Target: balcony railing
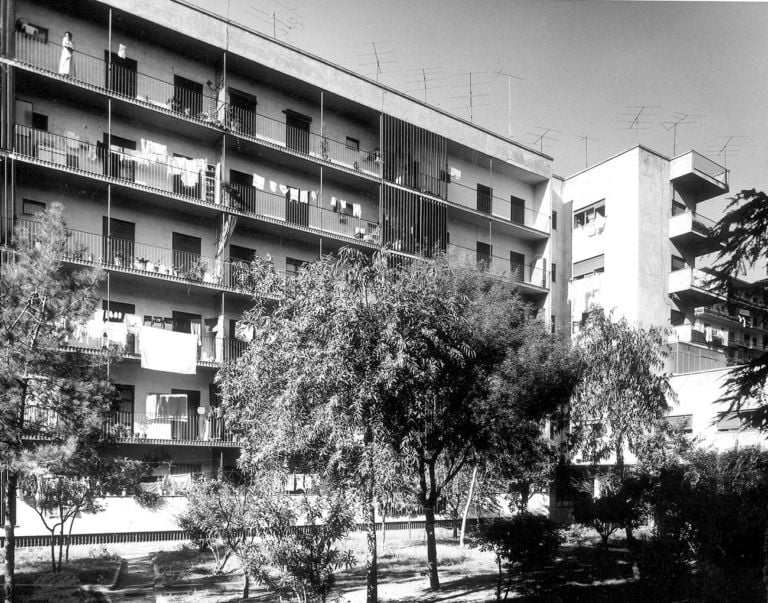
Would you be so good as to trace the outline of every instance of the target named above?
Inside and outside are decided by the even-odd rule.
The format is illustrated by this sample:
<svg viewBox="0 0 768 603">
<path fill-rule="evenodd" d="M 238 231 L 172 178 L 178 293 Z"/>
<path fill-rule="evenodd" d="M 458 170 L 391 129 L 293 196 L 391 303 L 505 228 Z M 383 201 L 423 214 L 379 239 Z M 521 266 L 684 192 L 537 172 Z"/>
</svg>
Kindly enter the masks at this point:
<svg viewBox="0 0 768 603">
<path fill-rule="evenodd" d="M 492 195 L 484 196 L 478 192 L 476 187 L 470 187 L 453 181 L 448 184 L 448 201 L 454 204 L 508 221 L 513 224 L 533 229 L 545 233 L 550 233 L 551 217 L 546 213 L 536 211 L 530 208 L 514 204 L 510 199 L 506 199 Z"/>
<path fill-rule="evenodd" d="M 243 138 L 277 147 L 343 168 L 376 177 L 381 174 L 381 163 L 378 151 L 361 149 L 308 130 L 288 125 L 284 119 L 275 119 L 244 108 L 220 101 L 213 93 L 202 87 L 194 90 L 190 85 L 168 82 L 127 67 L 115 59 L 110 66 L 104 59 L 78 51 L 73 55 L 71 73 L 59 73 L 60 45 L 53 42 L 43 43 L 35 37 L 16 32 L 16 61 L 35 70 L 59 77 L 87 87 L 110 93 L 153 109 L 174 114 L 180 117 L 228 131 Z"/>
<path fill-rule="evenodd" d="M 264 217 L 284 222 L 288 224 L 312 229 L 351 239 L 357 239 L 370 244 L 379 244 L 380 240 L 379 225 L 347 214 L 325 209 L 312 204 L 292 201 L 284 196 L 260 190 L 255 187 L 233 184 L 229 184 L 225 202 L 234 209 L 259 217 Z"/>
<path fill-rule="evenodd" d="M 547 271 L 533 264 L 513 263 L 509 257 L 505 258 L 500 256 L 479 254 L 476 250 L 448 243 L 446 253 L 450 260 L 461 265 L 474 266 L 494 276 L 507 280 L 520 283 L 542 289 L 549 289 L 548 275 Z"/>
<path fill-rule="evenodd" d="M 191 169 L 187 160 L 172 157 L 165 161 L 154 160 L 135 151 L 111 149 L 108 153 L 105 145 L 100 142 L 94 144 L 75 138 L 16 124 L 15 129 L 14 153 L 36 161 L 70 171 L 112 178 L 135 187 L 159 192 L 206 204 L 215 205 L 219 199 L 216 178 L 210 175 L 208 167 Z"/>
<path fill-rule="evenodd" d="M 68 229 L 69 236 L 66 243 L 64 260 L 100 266 L 114 270 L 203 285 L 235 292 L 273 297 L 279 293 L 279 286 L 285 277 L 276 271 L 259 280 L 251 272 L 247 262 L 214 259 L 187 252 L 155 246 L 128 240 L 75 230 Z M 31 220 L 18 220 L 23 236 L 36 239 L 39 223 Z"/>
<path fill-rule="evenodd" d="M 227 429 L 223 420 L 208 409 L 205 414 L 199 414 L 196 409 L 188 411 L 185 415 L 159 417 L 143 412 L 121 411 L 115 412 L 107 419 L 105 427 L 112 430 L 116 437 L 122 440 L 137 443 L 148 442 L 172 442 L 195 443 L 211 445 L 226 443 L 234 443 L 235 439 Z"/>
</svg>

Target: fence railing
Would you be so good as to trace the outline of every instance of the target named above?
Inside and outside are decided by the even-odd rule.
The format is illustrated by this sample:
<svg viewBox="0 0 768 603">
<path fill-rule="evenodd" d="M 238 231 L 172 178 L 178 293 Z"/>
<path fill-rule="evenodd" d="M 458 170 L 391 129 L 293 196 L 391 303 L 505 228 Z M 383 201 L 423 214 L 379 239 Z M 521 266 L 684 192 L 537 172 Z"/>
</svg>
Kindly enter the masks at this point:
<svg viewBox="0 0 768 603">
<path fill-rule="evenodd" d="M 227 184 L 227 204 L 234 209 L 257 216 L 263 216 L 298 226 L 301 226 L 352 239 L 353 238 L 372 243 L 380 243 L 379 225 L 346 213 L 337 212 L 319 207 L 313 204 L 291 201 L 289 197 L 260 190 L 255 187 L 236 184 Z"/>
<path fill-rule="evenodd" d="M 537 287 L 548 289 L 549 285 L 547 271 L 532 264 L 513 262 L 511 258 L 506 258 L 490 254 L 482 254 L 475 249 L 471 249 L 454 244 L 448 244 L 446 251 L 448 258 L 460 264 L 471 266 L 476 266 L 494 276 L 515 282 L 520 282 Z"/>
<path fill-rule="evenodd" d="M 43 547 L 49 547 L 51 543 L 74 546 L 82 545 L 157 542 L 186 541 L 191 539 L 191 535 L 183 530 L 166 530 L 158 531 L 92 533 L 85 533 L 66 535 L 15 535 L 15 545 L 20 548 Z M 424 519 L 405 521 L 388 521 L 384 524 L 377 522 L 374 529 L 378 532 L 385 531 L 424 531 Z M 454 521 L 450 519 L 437 519 L 434 527 L 448 529 L 453 527 Z M 318 528 L 314 526 L 295 526 L 294 530 L 310 531 Z M 354 529 L 353 533 L 360 533 L 365 531 L 365 524 L 357 524 Z M 5 537 L 0 535 L 0 547 L 5 545 Z"/>
<path fill-rule="evenodd" d="M 75 135 L 67 136 L 16 124 L 15 129 L 14 152 L 37 161 L 72 171 L 112 178 L 136 186 L 182 197 L 190 200 L 215 205 L 218 201 L 216 177 L 209 174 L 210 170 L 204 159 L 193 162 L 183 158 L 171 157 L 164 161 L 152 158 L 137 151 L 119 150 L 113 146 L 109 151 L 102 142 L 92 143 L 84 141 Z"/>
<path fill-rule="evenodd" d="M 693 163 L 693 169 L 701 172 L 724 184 L 728 185 L 728 170 L 724 167 L 702 155 L 695 151 L 691 151 Z"/>
</svg>

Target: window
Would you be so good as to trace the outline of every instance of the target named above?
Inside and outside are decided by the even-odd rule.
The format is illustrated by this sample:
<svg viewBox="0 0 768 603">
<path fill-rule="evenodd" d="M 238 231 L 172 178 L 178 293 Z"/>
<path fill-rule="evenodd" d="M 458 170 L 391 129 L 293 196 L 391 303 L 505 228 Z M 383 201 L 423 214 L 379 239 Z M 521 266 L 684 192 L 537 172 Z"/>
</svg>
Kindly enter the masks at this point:
<svg viewBox="0 0 768 603">
<path fill-rule="evenodd" d="M 234 90 L 230 88 L 230 113 L 229 118 L 230 122 L 230 126 L 234 131 L 249 135 L 255 135 L 256 131 L 256 112 L 257 104 L 256 97 L 252 95 Z"/>
<path fill-rule="evenodd" d="M 476 260 L 478 264 L 483 263 L 486 267 L 491 265 L 492 248 L 491 245 L 478 241 L 476 244 Z"/>
<path fill-rule="evenodd" d="M 230 251 L 229 256 L 230 260 L 237 260 L 246 262 L 250 262 L 256 254 L 256 250 L 249 248 L 236 245 L 230 243 Z"/>
<path fill-rule="evenodd" d="M 525 200 L 512 196 L 510 197 L 511 209 L 510 220 L 514 223 L 524 225 L 525 221 Z"/>
<path fill-rule="evenodd" d="M 477 185 L 477 211 L 487 214 L 491 214 L 492 200 L 492 188 L 479 183 Z"/>
<path fill-rule="evenodd" d="M 34 215 L 40 212 L 45 211 L 46 207 L 46 203 L 31 200 L 27 199 L 23 199 L 22 210 L 24 215 Z"/>
<path fill-rule="evenodd" d="M 180 273 L 194 273 L 188 277 L 194 277 L 195 280 L 202 280 L 202 274 L 199 274 L 200 270 L 201 238 L 173 232 L 172 237 L 173 264 Z"/>
<path fill-rule="evenodd" d="M 135 305 L 133 304 L 118 302 L 110 300 L 103 300 L 102 305 L 104 312 L 104 320 L 111 322 L 124 322 L 125 314 L 136 314 Z"/>
<path fill-rule="evenodd" d="M 682 270 L 686 268 L 686 264 L 683 258 L 673 255 L 671 258 L 671 270 L 673 271 Z"/>
<path fill-rule="evenodd" d="M 30 23 L 23 18 L 19 18 L 16 22 L 16 30 L 21 33 L 25 34 L 27 37 L 32 38 L 43 43 L 48 43 L 48 29 L 32 23 Z"/>
<path fill-rule="evenodd" d="M 289 277 L 293 277 L 297 276 L 301 269 L 305 264 L 306 262 L 303 260 L 287 257 L 286 258 L 286 275 Z"/>
<path fill-rule="evenodd" d="M 679 326 L 684 324 L 685 317 L 684 313 L 678 310 L 672 309 L 670 311 L 670 324 L 673 326 Z"/>
<path fill-rule="evenodd" d="M 114 417 L 114 424 L 120 426 L 119 432 L 130 438 L 133 434 L 134 426 L 134 386 L 118 384 L 115 387 L 117 396 L 112 405 L 112 410 Z"/>
<path fill-rule="evenodd" d="M 718 432 L 734 432 L 739 431 L 742 427 L 742 420 L 736 413 L 728 412 L 719 412 L 717 415 L 717 422 L 716 424 Z"/>
<path fill-rule="evenodd" d="M 360 140 L 347 136 L 346 139 L 346 149 L 357 152 L 360 150 Z"/>
<path fill-rule="evenodd" d="M 553 210 L 552 212 L 551 225 L 552 230 L 557 230 L 557 211 Z"/>
<path fill-rule="evenodd" d="M 573 263 L 572 276 L 575 279 L 590 274 L 604 271 L 604 254 Z"/>
<path fill-rule="evenodd" d="M 680 433 L 684 433 L 689 434 L 693 432 L 692 425 L 693 427 L 693 416 L 689 414 L 687 415 L 683 415 L 669 416 L 665 417 L 665 420 L 673 432 Z"/>
<path fill-rule="evenodd" d="M 286 116 L 286 148 L 302 153 L 309 154 L 309 141 L 311 117 L 299 113 L 286 108 L 284 112 Z M 328 155 L 326 150 L 325 155 Z"/>
<path fill-rule="evenodd" d="M 48 131 L 48 116 L 44 114 L 36 112 L 32 112 L 32 128 L 37 130 Z"/>
<path fill-rule="evenodd" d="M 108 89 L 118 94 L 126 96 L 130 98 L 135 98 L 137 91 L 137 61 L 127 58 L 122 58 L 117 54 L 105 50 L 105 78 Z M 169 99 L 155 99 L 164 102 Z"/>
<path fill-rule="evenodd" d="M 574 228 L 583 228 L 593 224 L 598 228 L 604 225 L 605 213 L 605 201 L 604 199 L 574 212 Z"/>
<path fill-rule="evenodd" d="M 525 258 L 524 254 L 510 251 L 510 274 L 514 280 L 524 281 L 525 276 Z"/>
<path fill-rule="evenodd" d="M 672 214 L 673 216 L 677 215 L 686 211 L 686 205 L 676 200 L 673 200 L 672 205 Z"/>
<path fill-rule="evenodd" d="M 202 113 L 203 107 L 203 85 L 199 83 L 174 74 L 174 94 L 171 109 L 187 116 L 197 117 Z"/>
<path fill-rule="evenodd" d="M 557 280 L 557 270 L 556 272 L 557 267 L 555 263 L 551 263 L 551 280 L 554 284 Z"/>
<path fill-rule="evenodd" d="M 451 181 L 451 177 L 449 172 L 445 170 L 440 170 L 440 181 L 446 183 L 450 183 Z"/>
<path fill-rule="evenodd" d="M 556 319 L 555 315 L 551 315 L 550 320 L 550 330 L 553 335 L 556 331 Z"/>
</svg>

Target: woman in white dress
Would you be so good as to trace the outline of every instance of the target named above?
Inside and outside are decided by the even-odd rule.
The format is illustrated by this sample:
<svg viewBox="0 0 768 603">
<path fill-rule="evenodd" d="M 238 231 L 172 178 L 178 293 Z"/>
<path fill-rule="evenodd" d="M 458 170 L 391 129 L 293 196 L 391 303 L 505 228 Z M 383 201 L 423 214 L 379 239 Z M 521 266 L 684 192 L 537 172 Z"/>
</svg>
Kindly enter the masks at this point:
<svg viewBox="0 0 768 603">
<path fill-rule="evenodd" d="M 74 66 L 72 61 L 74 49 L 74 45 L 71 32 L 66 31 L 62 41 L 62 51 L 60 60 L 58 73 L 64 75 L 70 75 L 74 76 Z"/>
</svg>

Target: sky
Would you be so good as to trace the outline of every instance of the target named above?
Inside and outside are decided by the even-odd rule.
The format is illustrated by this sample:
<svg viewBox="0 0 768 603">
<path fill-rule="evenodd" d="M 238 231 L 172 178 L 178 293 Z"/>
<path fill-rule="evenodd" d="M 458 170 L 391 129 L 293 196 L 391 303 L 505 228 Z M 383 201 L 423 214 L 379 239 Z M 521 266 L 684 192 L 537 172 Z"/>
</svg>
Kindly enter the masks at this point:
<svg viewBox="0 0 768 603">
<path fill-rule="evenodd" d="M 555 173 L 564 177 L 640 143 L 671 157 L 673 152 L 672 122 L 683 119 L 677 129 L 677 154 L 694 148 L 729 168 L 731 193 L 747 188 L 768 190 L 768 2 L 609 2 L 590 0 L 228 0 L 206 8 L 229 14 L 230 18 L 397 89 L 464 118 L 470 119 L 469 80 L 472 72 L 472 122 L 500 133 L 530 146 L 553 156 Z M 706 202 L 698 210 L 717 220 L 726 204 L 724 198 Z M 375 66 L 374 45 L 380 62 L 380 73 Z"/>
</svg>

